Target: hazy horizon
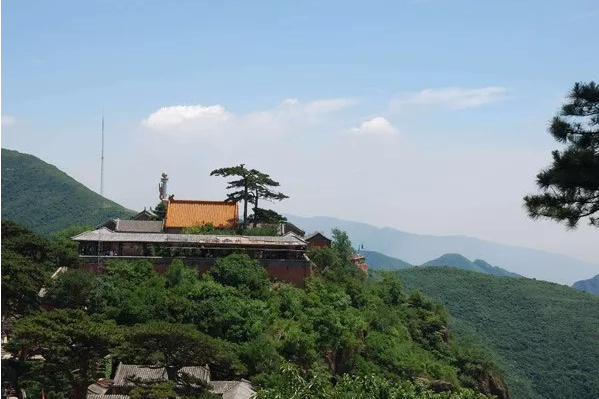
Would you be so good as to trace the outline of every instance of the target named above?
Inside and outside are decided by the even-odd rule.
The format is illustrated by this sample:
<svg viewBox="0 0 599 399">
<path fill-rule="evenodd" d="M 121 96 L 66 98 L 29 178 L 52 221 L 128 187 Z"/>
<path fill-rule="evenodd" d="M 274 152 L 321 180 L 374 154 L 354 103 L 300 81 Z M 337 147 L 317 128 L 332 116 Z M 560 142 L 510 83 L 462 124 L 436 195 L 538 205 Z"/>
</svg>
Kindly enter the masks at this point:
<svg viewBox="0 0 599 399">
<path fill-rule="evenodd" d="M 170 175 L 168 190 L 179 198 L 224 199 L 226 180 L 208 176 L 216 168 L 242 163 L 270 174 L 290 198 L 272 207 L 278 211 L 298 215 L 323 215 L 426 235 L 460 235 L 563 254 L 598 264 L 597 229 L 584 224 L 571 231 L 552 221 L 528 219 L 521 197 L 536 192 L 535 175 L 549 164 L 552 150 L 559 148 L 545 129 L 574 82 L 595 79 L 599 54 L 594 52 L 593 21 L 599 18 L 593 1 L 475 3 L 462 1 L 434 0 L 368 4 L 348 2 L 281 4 L 183 4 L 108 2 L 39 3 L 34 14 L 26 3 L 3 3 L 2 147 L 36 155 L 98 192 L 100 183 L 100 127 L 102 108 L 106 119 L 105 196 L 133 210 L 157 204 L 157 187 L 162 171 Z M 569 57 L 558 55 L 566 47 Z"/>
</svg>

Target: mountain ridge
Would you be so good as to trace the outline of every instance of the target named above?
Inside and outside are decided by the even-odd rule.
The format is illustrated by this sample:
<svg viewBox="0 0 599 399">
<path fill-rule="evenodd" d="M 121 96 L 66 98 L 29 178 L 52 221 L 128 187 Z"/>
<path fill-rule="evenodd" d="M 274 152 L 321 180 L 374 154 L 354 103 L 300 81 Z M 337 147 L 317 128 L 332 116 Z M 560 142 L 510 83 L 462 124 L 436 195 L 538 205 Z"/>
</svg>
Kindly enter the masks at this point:
<svg viewBox="0 0 599 399">
<path fill-rule="evenodd" d="M 2 191 L 1 195 L 2 201 L 1 215 L 3 219 L 13 220 L 41 235 L 48 235 L 75 225 L 94 225 L 111 218 L 132 216 L 133 212 L 118 204 L 99 195 L 55 166 L 46 162 L 35 156 L 8 149 L 1 148 L 2 177 L 1 181 Z"/>
<path fill-rule="evenodd" d="M 522 277 L 520 275 L 511 272 L 499 267 L 491 265 L 482 259 L 478 259 L 471 261 L 459 254 L 445 254 L 438 258 L 428 261 L 421 265 L 412 265 L 400 259 L 386 255 L 376 251 L 360 250 L 360 252 L 365 258 L 370 270 L 398 270 L 421 266 L 442 267 L 453 267 L 498 276 Z"/>
<path fill-rule="evenodd" d="M 593 294 L 599 296 L 599 274 L 591 278 L 575 282 L 572 286 L 572 288 Z"/>
<path fill-rule="evenodd" d="M 370 270 L 397 270 L 405 268 L 413 267 L 414 266 L 400 259 L 386 255 L 382 253 L 375 251 L 364 250 L 360 250 L 360 254 L 362 254 L 365 258 L 365 260 L 368 265 Z"/>
<path fill-rule="evenodd" d="M 555 282 L 569 286 L 575 282 L 596 275 L 599 271 L 599 265 L 584 261 L 562 254 L 494 242 L 466 236 L 442 236 L 415 234 L 388 227 L 378 227 L 361 222 L 349 221 L 331 217 L 304 217 L 292 215 L 286 215 L 290 221 L 301 226 L 307 231 L 321 230 L 326 233 L 335 227 L 347 232 L 352 242 L 363 244 L 367 249 L 401 259 L 411 264 L 421 264 L 447 253 L 458 253 L 469 259 L 483 259 L 489 263 L 526 277 Z"/>
</svg>

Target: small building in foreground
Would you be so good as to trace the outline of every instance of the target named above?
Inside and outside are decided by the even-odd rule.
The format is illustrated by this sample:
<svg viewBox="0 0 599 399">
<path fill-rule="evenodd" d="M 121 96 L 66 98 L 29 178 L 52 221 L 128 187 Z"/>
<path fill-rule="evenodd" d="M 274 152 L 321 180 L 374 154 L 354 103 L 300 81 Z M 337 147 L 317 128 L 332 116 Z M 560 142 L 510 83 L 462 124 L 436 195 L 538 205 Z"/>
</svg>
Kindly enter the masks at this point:
<svg viewBox="0 0 599 399">
<path fill-rule="evenodd" d="M 130 399 L 129 394 L 134 387 L 138 385 L 148 386 L 154 384 L 165 382 L 169 380 L 165 368 L 161 367 L 145 365 L 132 365 L 120 363 L 117 368 L 113 380 L 108 384 L 95 383 L 89 386 L 86 399 Z M 254 398 L 256 394 L 250 382 L 246 380 L 234 381 L 211 381 L 210 374 L 210 369 L 206 366 L 187 366 L 181 368 L 178 372 L 179 376 L 189 380 L 196 380 L 205 384 L 211 393 L 221 396 L 224 399 L 249 399 Z"/>
</svg>

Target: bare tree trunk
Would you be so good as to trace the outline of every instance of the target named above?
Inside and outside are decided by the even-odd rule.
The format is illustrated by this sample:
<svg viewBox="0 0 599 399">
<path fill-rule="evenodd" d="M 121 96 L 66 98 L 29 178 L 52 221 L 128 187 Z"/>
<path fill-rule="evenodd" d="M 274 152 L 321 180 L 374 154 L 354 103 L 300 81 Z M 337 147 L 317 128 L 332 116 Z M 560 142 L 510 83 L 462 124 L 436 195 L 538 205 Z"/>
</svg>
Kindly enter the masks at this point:
<svg viewBox="0 0 599 399">
<path fill-rule="evenodd" d="M 257 225 L 257 219 L 258 201 L 259 199 L 258 194 L 258 190 L 256 189 L 255 195 L 254 212 L 254 216 L 253 227 L 255 228 Z"/>
<path fill-rule="evenodd" d="M 248 200 L 248 195 L 247 178 L 246 180 L 244 190 L 244 210 L 243 229 L 245 230 L 247 226 L 247 220 Z"/>
</svg>

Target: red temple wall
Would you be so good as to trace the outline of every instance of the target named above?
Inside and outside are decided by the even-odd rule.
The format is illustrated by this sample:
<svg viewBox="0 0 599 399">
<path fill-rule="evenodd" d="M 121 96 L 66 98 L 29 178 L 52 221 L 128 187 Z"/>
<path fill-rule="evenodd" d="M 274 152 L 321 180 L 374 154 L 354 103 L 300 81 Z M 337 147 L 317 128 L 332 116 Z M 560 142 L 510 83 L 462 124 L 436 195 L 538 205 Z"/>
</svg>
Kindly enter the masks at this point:
<svg viewBox="0 0 599 399">
<path fill-rule="evenodd" d="M 310 262 L 305 260 L 298 261 L 280 260 L 262 260 L 261 263 L 266 270 L 269 278 L 277 279 L 289 282 L 295 286 L 301 288 L 305 287 L 305 279 L 311 275 L 311 271 Z M 214 263 L 215 259 L 203 259 L 200 261 L 195 261 L 189 266 L 195 267 L 199 275 L 209 271 Z M 92 263 L 88 263 L 80 266 L 80 268 L 94 273 L 102 273 L 104 268 L 102 264 Z M 157 273 L 162 274 L 166 272 L 171 262 L 155 262 L 152 267 Z"/>
</svg>

